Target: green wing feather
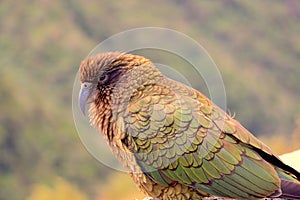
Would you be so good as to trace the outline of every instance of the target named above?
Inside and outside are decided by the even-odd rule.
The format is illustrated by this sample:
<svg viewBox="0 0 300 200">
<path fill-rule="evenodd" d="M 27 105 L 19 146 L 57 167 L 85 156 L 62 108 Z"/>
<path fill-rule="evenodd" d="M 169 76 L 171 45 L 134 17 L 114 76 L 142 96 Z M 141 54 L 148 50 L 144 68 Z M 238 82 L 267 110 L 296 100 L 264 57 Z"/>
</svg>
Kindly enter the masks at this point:
<svg viewBox="0 0 300 200">
<path fill-rule="evenodd" d="M 200 189 L 213 195 L 230 197 L 235 198 L 261 198 L 275 193 L 280 187 L 280 180 L 274 166 L 262 158 L 257 149 L 273 157 L 273 155 L 270 149 L 253 136 L 236 121 L 232 119 L 200 93 L 185 86 L 167 79 L 159 85 L 154 85 L 144 88 L 144 91 L 135 97 L 130 103 L 127 114 L 124 118 L 126 126 L 126 131 L 130 136 L 136 148 L 132 148 L 136 158 L 137 162 L 149 177 L 154 181 L 162 185 L 170 185 L 174 182 L 176 182 Z"/>
</svg>

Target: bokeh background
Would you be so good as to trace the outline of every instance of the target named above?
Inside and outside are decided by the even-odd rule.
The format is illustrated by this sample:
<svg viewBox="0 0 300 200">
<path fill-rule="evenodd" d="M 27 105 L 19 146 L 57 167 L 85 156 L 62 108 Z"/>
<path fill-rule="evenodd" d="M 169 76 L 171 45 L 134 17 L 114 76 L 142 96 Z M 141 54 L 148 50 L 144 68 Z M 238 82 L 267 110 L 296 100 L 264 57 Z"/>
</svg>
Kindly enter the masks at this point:
<svg viewBox="0 0 300 200">
<path fill-rule="evenodd" d="M 130 199 L 142 197 L 126 174 L 111 169 L 100 163 L 90 155 L 82 144 L 76 131 L 72 116 L 72 88 L 79 64 L 98 43 L 119 32 L 132 28 L 148 26 L 166 27 L 185 33 L 201 44 L 208 51 L 219 68 L 225 83 L 229 111 L 235 114 L 235 118 L 273 149 L 278 154 L 300 149 L 300 1 L 295 0 L 279 1 L 272 0 L 234 1 L 163 1 L 155 0 L 142 2 L 137 0 L 127 1 L 93 0 L 82 1 L 34 0 L 24 0 L 20 1 L 2 0 L 0 4 L 0 186 L 0 199 L 20 200 L 45 200 L 52 199 L 95 200 Z"/>
</svg>

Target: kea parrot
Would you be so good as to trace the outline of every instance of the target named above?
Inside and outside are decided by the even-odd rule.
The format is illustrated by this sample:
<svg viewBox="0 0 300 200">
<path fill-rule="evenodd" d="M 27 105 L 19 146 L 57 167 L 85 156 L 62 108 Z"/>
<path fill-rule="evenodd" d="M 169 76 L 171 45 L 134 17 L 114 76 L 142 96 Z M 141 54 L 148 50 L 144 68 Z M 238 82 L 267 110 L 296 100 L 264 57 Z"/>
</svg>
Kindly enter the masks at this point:
<svg viewBox="0 0 300 200">
<path fill-rule="evenodd" d="M 187 200 L 202 199 L 206 197 L 218 197 L 238 199 L 258 199 L 265 198 L 300 199 L 300 173 L 291 167 L 282 162 L 278 156 L 273 153 L 271 149 L 260 141 L 239 123 L 197 90 L 168 78 L 161 73 L 150 60 L 141 56 L 116 52 L 108 52 L 91 56 L 82 61 L 79 68 L 81 87 L 79 97 L 79 106 L 84 116 L 89 103 L 88 115 L 91 124 L 103 135 L 112 151 L 128 171 L 138 188 L 148 196 L 154 199 L 167 200 Z"/>
</svg>

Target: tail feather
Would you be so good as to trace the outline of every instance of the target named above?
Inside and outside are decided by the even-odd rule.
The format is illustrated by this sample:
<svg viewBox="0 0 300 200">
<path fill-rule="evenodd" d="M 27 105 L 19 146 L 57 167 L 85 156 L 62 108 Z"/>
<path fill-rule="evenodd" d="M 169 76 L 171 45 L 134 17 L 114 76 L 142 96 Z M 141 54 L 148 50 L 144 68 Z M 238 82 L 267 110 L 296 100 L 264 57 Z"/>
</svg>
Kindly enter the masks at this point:
<svg viewBox="0 0 300 200">
<path fill-rule="evenodd" d="M 300 200 L 300 182 L 295 182 L 288 180 L 281 179 L 281 190 L 282 194 L 281 194 L 280 198 L 295 199 L 296 199 Z"/>
</svg>

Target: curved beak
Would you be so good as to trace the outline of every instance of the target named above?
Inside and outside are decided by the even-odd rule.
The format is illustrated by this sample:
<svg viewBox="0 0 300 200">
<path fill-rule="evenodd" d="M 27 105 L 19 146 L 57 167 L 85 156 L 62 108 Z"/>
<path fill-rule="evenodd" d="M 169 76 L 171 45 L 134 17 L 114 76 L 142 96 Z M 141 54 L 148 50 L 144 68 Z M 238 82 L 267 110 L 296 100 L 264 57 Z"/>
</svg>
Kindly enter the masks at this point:
<svg viewBox="0 0 300 200">
<path fill-rule="evenodd" d="M 87 86 L 83 84 L 85 84 L 84 82 L 81 86 L 81 88 L 79 94 L 79 103 L 80 109 L 84 116 L 85 114 L 86 116 L 86 105 L 92 102 L 93 100 L 93 94 L 95 89 L 96 88 L 91 85 L 90 87 L 84 87 Z"/>
</svg>

